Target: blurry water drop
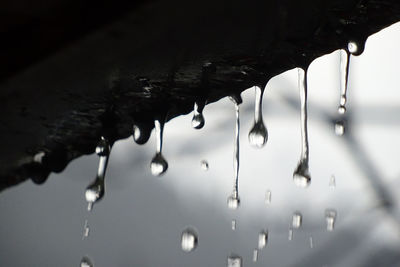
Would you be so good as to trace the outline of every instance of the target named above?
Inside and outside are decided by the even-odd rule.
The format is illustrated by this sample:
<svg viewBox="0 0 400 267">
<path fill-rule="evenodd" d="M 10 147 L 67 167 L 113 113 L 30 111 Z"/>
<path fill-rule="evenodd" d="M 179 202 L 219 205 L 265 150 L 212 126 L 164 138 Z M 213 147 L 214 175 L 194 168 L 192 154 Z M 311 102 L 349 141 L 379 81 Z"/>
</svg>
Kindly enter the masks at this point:
<svg viewBox="0 0 400 267">
<path fill-rule="evenodd" d="M 192 120 L 192 127 L 195 129 L 202 129 L 205 124 L 205 122 L 204 117 L 202 113 L 204 106 L 205 105 L 200 105 L 196 102 L 194 105 L 194 114 Z"/>
<path fill-rule="evenodd" d="M 313 238 L 311 237 L 309 237 L 310 248 L 313 248 L 314 246 L 313 242 Z"/>
<path fill-rule="evenodd" d="M 333 174 L 330 178 L 329 183 L 329 187 L 334 189 L 336 186 L 336 180 L 334 175 Z"/>
<path fill-rule="evenodd" d="M 350 55 L 347 51 L 342 49 L 341 51 L 340 49 L 340 101 L 338 110 L 339 114 L 344 114 L 346 111 L 347 94 L 348 82 L 349 67 L 350 61 Z"/>
<path fill-rule="evenodd" d="M 227 267 L 241 267 L 242 265 L 242 258 L 240 256 L 232 254 L 233 255 L 230 255 L 227 259 Z"/>
<path fill-rule="evenodd" d="M 332 209 L 327 209 L 325 212 L 325 216 L 327 225 L 327 229 L 328 231 L 332 231 L 334 230 L 335 222 L 337 214 L 336 210 Z"/>
<path fill-rule="evenodd" d="M 302 223 L 302 214 L 299 212 L 295 212 L 292 217 L 292 227 L 295 229 L 297 229 L 301 227 Z"/>
<path fill-rule="evenodd" d="M 260 232 L 258 238 L 258 249 L 260 249 L 260 250 L 264 248 L 265 248 L 266 245 L 268 240 L 268 231 L 263 230 L 263 231 Z"/>
<path fill-rule="evenodd" d="M 337 121 L 335 124 L 335 134 L 339 136 L 343 136 L 345 132 L 345 126 L 343 121 Z"/>
<path fill-rule="evenodd" d="M 271 203 L 271 199 L 272 193 L 270 190 L 267 190 L 265 196 L 265 202 L 266 204 L 270 204 Z"/>
<path fill-rule="evenodd" d="M 201 167 L 202 170 L 207 171 L 209 169 L 209 165 L 207 161 L 206 160 L 202 160 L 200 163 Z"/>
<path fill-rule="evenodd" d="M 94 265 L 89 258 L 90 257 L 84 256 L 81 261 L 80 263 L 80 267 L 94 267 Z"/>
<path fill-rule="evenodd" d="M 255 105 L 254 120 L 254 124 L 252 128 L 249 133 L 248 138 L 251 145 L 257 148 L 259 148 L 263 147 L 266 143 L 268 139 L 268 133 L 263 121 L 262 110 L 262 103 L 263 91 L 265 90 L 257 86 L 255 86 Z"/>
<path fill-rule="evenodd" d="M 308 133 L 307 126 L 307 79 L 306 75 L 307 75 L 306 71 L 300 68 L 298 70 L 298 82 L 300 95 L 301 109 L 301 131 L 302 143 L 301 156 L 298 165 L 293 174 L 293 178 L 294 182 L 297 186 L 303 187 L 307 187 L 311 182 L 311 178 L 308 167 L 309 155 Z"/>
<path fill-rule="evenodd" d="M 182 250 L 186 252 L 190 252 L 194 250 L 197 247 L 198 243 L 198 236 L 195 230 L 191 229 L 192 228 L 188 228 L 184 231 L 183 232 L 181 238 L 181 246 Z"/>
<path fill-rule="evenodd" d="M 253 251 L 253 262 L 257 262 L 258 260 L 258 251 L 259 250 L 255 249 Z"/>
<path fill-rule="evenodd" d="M 85 220 L 84 229 L 83 233 L 82 240 L 89 236 L 90 230 L 88 223 L 88 220 Z"/>
<path fill-rule="evenodd" d="M 289 228 L 288 236 L 288 240 L 290 241 L 293 240 L 293 229 L 291 228 Z"/>
<path fill-rule="evenodd" d="M 151 173 L 155 176 L 159 176 L 165 173 L 168 168 L 168 164 L 164 157 L 163 157 L 162 153 L 163 133 L 164 123 L 160 123 L 159 119 L 154 121 L 155 125 L 156 143 L 157 144 L 156 153 L 152 160 L 150 164 Z"/>
<path fill-rule="evenodd" d="M 236 224 L 237 224 L 236 220 L 233 219 L 231 222 L 231 226 L 232 230 L 236 230 Z"/>
<path fill-rule="evenodd" d="M 240 130 L 239 109 L 239 105 L 235 100 L 234 98 L 231 98 L 235 105 L 235 123 L 236 121 L 235 128 L 235 133 L 234 154 L 234 159 L 233 163 L 234 169 L 234 179 L 233 192 L 228 198 L 227 202 L 230 209 L 236 209 L 239 207 L 240 203 L 239 192 L 238 188 L 239 170 L 239 136 Z"/>
<path fill-rule="evenodd" d="M 86 188 L 85 195 L 86 200 L 88 203 L 88 211 L 92 210 L 93 204 L 100 200 L 104 196 L 105 190 L 105 176 L 110 152 L 111 148 L 109 142 L 102 136 L 101 139 L 96 149 L 96 154 L 100 157 L 97 175 L 94 181 Z"/>
</svg>

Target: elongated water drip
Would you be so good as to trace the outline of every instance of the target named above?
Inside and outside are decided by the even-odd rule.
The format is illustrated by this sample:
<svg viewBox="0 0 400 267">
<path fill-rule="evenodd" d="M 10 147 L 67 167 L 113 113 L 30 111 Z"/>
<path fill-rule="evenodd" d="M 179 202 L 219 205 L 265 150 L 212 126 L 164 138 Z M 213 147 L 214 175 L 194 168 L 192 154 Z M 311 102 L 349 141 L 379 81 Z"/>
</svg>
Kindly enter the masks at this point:
<svg viewBox="0 0 400 267">
<path fill-rule="evenodd" d="M 266 143 L 268 139 L 268 133 L 263 121 L 262 110 L 262 101 L 264 89 L 260 87 L 256 86 L 254 86 L 255 90 L 255 105 L 254 120 L 254 124 L 249 133 L 248 138 L 251 145 L 257 148 L 259 148 L 263 147 Z"/>
<path fill-rule="evenodd" d="M 190 252 L 194 250 L 197 247 L 198 243 L 198 236 L 197 232 L 193 229 L 191 228 L 187 228 L 182 232 L 181 239 L 181 246 L 182 250 L 186 252 Z"/>
<path fill-rule="evenodd" d="M 339 114 L 344 114 L 346 111 L 347 94 L 348 82 L 349 67 L 350 61 L 350 53 L 346 50 L 342 49 L 341 51 L 340 49 L 340 101 L 338 111 Z"/>
<path fill-rule="evenodd" d="M 84 229 L 82 239 L 83 240 L 89 236 L 90 230 L 88 223 L 88 220 L 85 220 Z"/>
<path fill-rule="evenodd" d="M 109 156 L 111 148 L 108 140 L 101 136 L 101 140 L 96 148 L 96 152 L 99 157 L 99 164 L 97 174 L 94 182 L 90 184 L 87 188 L 85 192 L 85 197 L 88 204 L 88 211 L 92 210 L 93 204 L 100 200 L 104 196 L 105 190 L 105 177 Z"/>
<path fill-rule="evenodd" d="M 235 105 L 235 114 L 236 118 L 235 133 L 234 154 L 234 159 L 233 163 L 234 169 L 234 183 L 233 190 L 232 194 L 228 197 L 228 207 L 231 209 L 236 209 L 240 206 L 240 201 L 238 189 L 239 167 L 239 136 L 240 130 L 239 109 L 239 104 L 232 97 L 231 99 Z"/>
<path fill-rule="evenodd" d="M 293 174 L 293 178 L 294 182 L 297 186 L 303 187 L 307 187 L 311 182 L 311 178 L 308 165 L 309 161 L 309 149 L 308 138 L 307 119 L 308 121 L 307 114 L 307 72 L 299 67 L 298 72 L 298 82 L 300 94 L 301 110 L 301 131 L 302 143 L 301 156 L 298 165 Z"/>
<path fill-rule="evenodd" d="M 259 250 L 264 249 L 267 244 L 268 238 L 268 231 L 264 230 L 260 232 L 258 238 L 258 249 L 261 249 Z"/>
<path fill-rule="evenodd" d="M 334 230 L 335 222 L 337 214 L 336 210 L 332 209 L 328 209 L 326 210 L 325 211 L 325 215 L 327 227 L 327 231 L 332 231 Z"/>
<path fill-rule="evenodd" d="M 204 105 L 205 104 L 201 105 L 196 102 L 195 101 L 194 108 L 194 114 L 192 120 L 192 127 L 195 129 L 202 129 L 205 124 L 205 120 L 202 112 L 203 112 Z"/>
<path fill-rule="evenodd" d="M 162 153 L 163 133 L 164 123 L 162 123 L 158 120 L 155 120 L 155 124 L 156 144 L 156 153 L 152 160 L 150 165 L 151 171 L 151 173 L 155 176 L 159 176 L 165 173 L 168 168 L 168 164 L 164 157 L 163 157 Z"/>
</svg>

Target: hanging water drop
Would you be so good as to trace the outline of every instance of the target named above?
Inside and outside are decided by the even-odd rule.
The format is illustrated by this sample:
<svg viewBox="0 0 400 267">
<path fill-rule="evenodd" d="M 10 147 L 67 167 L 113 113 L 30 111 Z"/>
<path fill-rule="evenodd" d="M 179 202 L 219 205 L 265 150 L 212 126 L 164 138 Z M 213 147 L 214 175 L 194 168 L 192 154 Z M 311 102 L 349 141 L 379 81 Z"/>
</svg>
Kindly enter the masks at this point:
<svg viewBox="0 0 400 267">
<path fill-rule="evenodd" d="M 343 49 L 341 50 L 340 51 L 340 102 L 338 110 L 339 115 L 340 114 L 344 114 L 346 111 L 347 94 L 348 82 L 349 67 L 350 61 L 350 53 Z"/>
<path fill-rule="evenodd" d="M 181 246 L 182 250 L 186 252 L 190 252 L 194 250 L 197 247 L 198 243 L 198 236 L 196 232 L 196 231 L 191 228 L 186 228 L 188 229 L 184 230 L 181 236 Z"/>
<path fill-rule="evenodd" d="M 192 127 L 195 129 L 202 129 L 205 124 L 205 120 L 202 112 L 204 107 L 204 105 L 200 105 L 196 102 L 195 101 L 194 108 L 194 114 L 192 120 Z"/>
<path fill-rule="evenodd" d="M 239 170 L 239 136 L 240 130 L 239 109 L 239 105 L 236 100 L 233 99 L 235 98 L 231 98 L 235 105 L 235 116 L 236 120 L 235 129 L 235 133 L 234 154 L 234 163 L 233 161 L 234 168 L 234 182 L 233 191 L 229 197 L 228 198 L 227 202 L 230 209 L 236 209 L 239 207 L 240 203 L 239 192 L 238 188 Z"/>
<path fill-rule="evenodd" d="M 311 182 L 311 178 L 308 167 L 309 157 L 308 131 L 307 128 L 307 79 L 306 75 L 307 75 L 306 71 L 300 68 L 298 70 L 298 81 L 300 94 L 301 110 L 301 129 L 302 143 L 301 156 L 298 165 L 293 174 L 293 180 L 296 185 L 302 187 L 307 187 Z"/>
<path fill-rule="evenodd" d="M 299 212 L 295 212 L 292 217 L 292 227 L 295 229 L 297 229 L 301 227 L 302 223 L 302 214 Z"/>
<path fill-rule="evenodd" d="M 253 251 L 253 262 L 257 262 L 258 260 L 258 251 L 259 250 L 255 249 Z"/>
<path fill-rule="evenodd" d="M 200 163 L 201 169 L 204 171 L 208 171 L 209 167 L 209 165 L 207 161 L 206 160 L 202 160 Z"/>
<path fill-rule="evenodd" d="M 332 209 L 328 209 L 325 211 L 325 215 L 327 226 L 327 231 L 332 231 L 334 230 L 335 222 L 337 214 L 336 210 Z"/>
<path fill-rule="evenodd" d="M 160 121 L 159 120 L 155 120 L 155 129 L 157 148 L 156 153 L 152 160 L 150 165 L 151 171 L 151 173 L 155 176 L 159 176 L 165 173 L 168 168 L 168 164 L 164 157 L 163 157 L 162 153 L 163 133 L 164 123 L 160 123 Z"/>
<path fill-rule="evenodd" d="M 262 110 L 262 101 L 264 89 L 261 88 L 257 86 L 255 86 L 255 105 L 254 120 L 254 124 L 249 133 L 248 136 L 249 141 L 251 145 L 257 148 L 259 148 L 263 147 L 266 143 L 268 139 L 268 133 L 263 121 Z"/>
<path fill-rule="evenodd" d="M 267 204 L 267 205 L 271 203 L 272 192 L 269 190 L 267 190 L 265 194 L 265 204 Z"/>
<path fill-rule="evenodd" d="M 98 170 L 96 178 L 93 183 L 89 185 L 86 189 L 85 194 L 86 201 L 88 202 L 88 211 L 92 210 L 93 205 L 98 201 L 104 196 L 105 188 L 105 176 L 110 152 L 111 148 L 109 142 L 102 136 L 100 141 L 96 148 L 96 153 L 99 157 L 99 163 Z"/>
<path fill-rule="evenodd" d="M 242 265 L 242 258 L 240 256 L 232 254 L 233 255 L 230 255 L 227 259 L 227 267 L 241 267 Z"/>
<path fill-rule="evenodd" d="M 81 267 L 94 267 L 94 265 L 90 259 L 89 257 L 85 256 L 81 259 L 80 266 Z"/>
<path fill-rule="evenodd" d="M 266 245 L 268 240 L 268 231 L 264 230 L 260 232 L 258 238 L 258 249 L 260 249 L 260 250 L 264 248 L 265 248 Z"/>
<path fill-rule="evenodd" d="M 348 44 L 347 48 L 348 52 L 355 56 L 358 56 L 362 54 L 365 48 L 365 43 L 364 41 L 352 40 L 348 43 Z"/>
</svg>

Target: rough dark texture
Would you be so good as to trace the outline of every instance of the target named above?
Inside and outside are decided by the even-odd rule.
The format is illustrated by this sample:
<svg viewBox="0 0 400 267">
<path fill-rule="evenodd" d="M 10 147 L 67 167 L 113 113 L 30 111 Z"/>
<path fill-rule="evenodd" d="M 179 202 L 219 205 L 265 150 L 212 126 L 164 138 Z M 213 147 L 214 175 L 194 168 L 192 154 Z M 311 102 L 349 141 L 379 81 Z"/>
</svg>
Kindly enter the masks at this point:
<svg viewBox="0 0 400 267">
<path fill-rule="evenodd" d="M 145 134 L 143 141 L 148 138 L 155 118 L 168 120 L 176 116 L 190 112 L 195 101 L 212 102 L 228 95 L 237 95 L 243 90 L 256 84 L 263 85 L 273 76 L 295 67 L 307 67 L 312 60 L 322 55 L 347 46 L 350 40 L 363 44 L 368 36 L 391 24 L 400 20 L 400 2 L 396 0 L 335 0 L 275 1 L 269 0 L 239 1 L 235 0 L 225 1 L 205 0 L 201 1 L 159 0 L 128 4 L 118 1 L 113 4 L 102 1 L 96 10 L 97 2 L 90 3 L 97 12 L 79 13 L 81 18 L 91 22 L 83 28 L 77 23 L 70 25 L 71 16 L 65 10 L 74 10 L 75 6 L 69 9 L 58 8 L 59 15 L 52 9 L 39 18 L 51 14 L 52 20 L 36 20 L 34 27 L 41 35 L 25 38 L 33 24 L 28 20 L 21 19 L 20 27 L 5 26 L 7 39 L 1 46 L 3 56 L 0 89 L 1 108 L 0 121 L 1 152 L 0 157 L 0 190 L 30 178 L 38 183 L 44 182 L 49 172 L 61 172 L 71 160 L 85 154 L 93 153 L 101 134 L 113 141 L 132 135 L 132 124 L 139 125 Z M 41 162 L 35 162 L 33 156 L 41 151 L 45 152 Z M 47 49 L 41 46 L 50 41 Z M 92 10 L 90 5 L 83 10 Z"/>
</svg>

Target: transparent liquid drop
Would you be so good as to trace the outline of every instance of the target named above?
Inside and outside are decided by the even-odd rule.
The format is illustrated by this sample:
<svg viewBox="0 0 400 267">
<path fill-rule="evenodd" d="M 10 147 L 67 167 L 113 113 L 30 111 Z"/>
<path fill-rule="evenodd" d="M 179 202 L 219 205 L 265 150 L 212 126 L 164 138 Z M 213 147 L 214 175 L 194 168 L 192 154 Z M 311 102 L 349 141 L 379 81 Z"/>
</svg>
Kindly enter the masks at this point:
<svg viewBox="0 0 400 267">
<path fill-rule="evenodd" d="M 269 190 L 267 190 L 265 194 L 265 204 L 267 204 L 267 205 L 271 203 L 272 192 Z"/>
<path fill-rule="evenodd" d="M 209 167 L 209 165 L 207 161 L 206 160 L 202 160 L 200 163 L 201 169 L 205 171 L 208 171 Z"/>
<path fill-rule="evenodd" d="M 313 238 L 311 237 L 309 237 L 309 240 L 310 248 L 313 248 L 314 246 L 313 242 Z"/>
<path fill-rule="evenodd" d="M 293 229 L 291 228 L 289 228 L 288 236 L 288 240 L 290 241 L 293 240 Z"/>
<path fill-rule="evenodd" d="M 255 249 L 253 251 L 253 262 L 257 262 L 258 260 L 258 251 L 259 250 Z"/>
<path fill-rule="evenodd" d="M 192 127 L 195 129 L 199 129 L 203 128 L 205 124 L 205 120 L 202 112 L 203 110 L 204 105 L 200 105 L 196 102 L 194 105 L 194 114 L 192 120 Z"/>
<path fill-rule="evenodd" d="M 236 255 L 230 255 L 227 259 L 227 267 L 241 267 L 242 265 L 242 258 L 240 256 Z"/>
<path fill-rule="evenodd" d="M 233 210 L 235 210 L 239 208 L 240 204 L 240 199 L 238 195 L 235 192 L 231 194 L 228 198 L 227 203 L 229 208 Z"/>
<path fill-rule="evenodd" d="M 295 229 L 297 229 L 301 227 L 302 223 L 302 214 L 299 212 L 295 212 L 292 217 L 292 227 Z"/>
<path fill-rule="evenodd" d="M 362 54 L 365 48 L 365 43 L 366 42 L 362 41 L 353 40 L 349 42 L 347 48 L 348 52 L 355 56 L 358 56 Z"/>
<path fill-rule="evenodd" d="M 262 105 L 263 89 L 257 86 L 255 86 L 255 107 L 254 120 L 254 124 L 248 135 L 248 138 L 251 145 L 257 148 L 262 148 L 266 143 L 268 139 L 268 133 L 263 121 L 262 110 Z"/>
<path fill-rule="evenodd" d="M 307 187 L 311 182 L 311 177 L 308 169 L 309 153 L 308 135 L 307 124 L 307 76 L 307 72 L 300 68 L 298 70 L 298 82 L 300 95 L 301 109 L 301 131 L 302 143 L 301 156 L 298 165 L 293 174 L 293 180 L 296 185 L 302 187 Z"/>
<path fill-rule="evenodd" d="M 337 121 L 335 124 L 335 134 L 339 136 L 343 136 L 345 133 L 345 126 L 343 121 Z"/>
<path fill-rule="evenodd" d="M 94 265 L 90 259 L 89 257 L 85 256 L 81 259 L 80 266 L 81 267 L 94 267 Z"/>
<path fill-rule="evenodd" d="M 263 231 L 260 232 L 258 238 L 258 249 L 261 249 L 259 250 L 264 249 L 267 244 L 268 238 L 268 231 L 263 230 Z"/>
<path fill-rule="evenodd" d="M 334 175 L 333 174 L 330 178 L 329 183 L 329 187 L 333 189 L 336 187 L 336 180 Z"/>
<path fill-rule="evenodd" d="M 231 223 L 231 228 L 232 230 L 236 230 L 237 223 L 236 220 L 232 220 Z"/>
<path fill-rule="evenodd" d="M 240 204 L 239 191 L 238 187 L 239 171 L 239 138 L 240 129 L 239 110 L 239 105 L 236 100 L 232 97 L 231 100 L 235 105 L 235 132 L 234 153 L 234 158 L 233 162 L 234 172 L 234 176 L 233 193 L 229 196 L 227 200 L 228 206 L 231 209 L 238 209 Z"/>
<path fill-rule="evenodd" d="M 188 229 L 184 230 L 181 236 L 181 246 L 182 250 L 186 252 L 190 252 L 194 250 L 197 247 L 198 243 L 198 236 L 196 232 L 196 231 L 191 228 L 186 228 Z"/>
<path fill-rule="evenodd" d="M 155 120 L 155 124 L 156 144 L 157 144 L 156 153 L 152 160 L 150 164 L 151 173 L 155 176 L 159 176 L 163 174 L 167 171 L 168 167 L 168 164 L 162 154 L 163 133 L 164 124 L 159 121 L 160 120 Z"/>
<path fill-rule="evenodd" d="M 341 50 L 340 51 L 340 101 L 338 109 L 338 113 L 342 115 L 346 112 L 347 93 L 348 85 L 349 63 L 350 65 L 350 53 L 343 49 Z"/>
<path fill-rule="evenodd" d="M 90 229 L 88 224 L 88 220 L 85 220 L 84 229 L 83 233 L 82 240 L 88 237 L 90 232 Z"/>
<path fill-rule="evenodd" d="M 328 231 L 332 231 L 334 230 L 335 222 L 337 214 L 336 210 L 332 209 L 327 209 L 325 212 L 325 216 L 327 225 L 327 229 Z"/>
<path fill-rule="evenodd" d="M 86 189 L 85 194 L 85 198 L 88 203 L 88 210 L 91 211 L 93 207 L 93 205 L 103 197 L 105 192 L 105 177 L 109 156 L 111 149 L 109 142 L 102 136 L 101 139 L 96 149 L 96 153 L 99 157 L 99 164 L 97 174 L 95 179 Z"/>
</svg>

